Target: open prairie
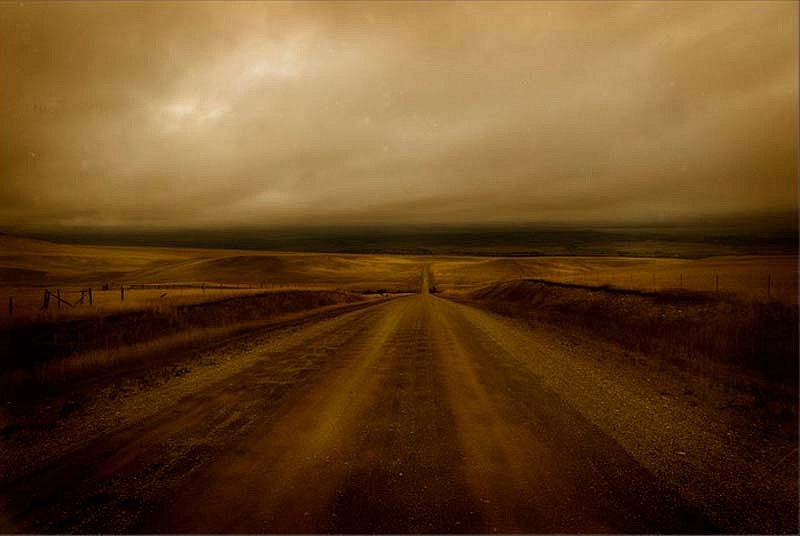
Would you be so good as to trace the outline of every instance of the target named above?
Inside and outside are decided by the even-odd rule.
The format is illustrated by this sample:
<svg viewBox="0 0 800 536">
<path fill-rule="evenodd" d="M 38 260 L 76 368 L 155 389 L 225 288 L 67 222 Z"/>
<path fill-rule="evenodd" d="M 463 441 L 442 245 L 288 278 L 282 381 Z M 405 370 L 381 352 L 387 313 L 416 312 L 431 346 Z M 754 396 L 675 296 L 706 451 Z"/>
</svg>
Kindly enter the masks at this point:
<svg viewBox="0 0 800 536">
<path fill-rule="evenodd" d="M 437 259 L 432 266 L 438 284 L 444 289 L 464 289 L 493 282 L 514 279 L 533 279 L 590 286 L 609 286 L 625 289 L 649 291 L 682 290 L 730 294 L 742 299 L 766 301 L 773 300 L 795 304 L 797 300 L 797 255 L 752 255 L 748 256 L 716 256 L 694 259 L 599 256 L 540 257 Z"/>
<path fill-rule="evenodd" d="M 0 530 L 58 532 L 295 532 L 514 532 L 637 532 L 792 531 L 796 493 L 797 345 L 796 256 L 748 256 L 683 259 L 612 257 L 471 257 L 331 254 L 170 248 L 76 246 L 3 236 L 0 260 L 4 296 L 12 296 L 14 309 L 0 324 L 2 405 L 0 412 Z M 62 303 L 52 297 L 43 310 L 44 292 L 59 293 Z"/>
<path fill-rule="evenodd" d="M 0 299 L 13 299 L 13 318 L 26 320 L 77 316 L 179 303 L 192 303 L 279 289 L 344 290 L 360 293 L 415 292 L 421 266 L 428 266 L 437 290 L 463 290 L 499 281 L 533 278 L 556 282 L 652 291 L 679 289 L 734 295 L 740 299 L 797 303 L 797 255 L 716 256 L 697 259 L 598 256 L 477 257 L 471 256 L 385 255 L 269 252 L 263 251 L 66 245 L 0 234 Z M 43 311 L 45 289 L 60 295 L 65 302 L 52 299 Z M 92 289 L 92 308 L 88 307 L 88 288 Z M 3 322 L 9 322 L 9 314 L 3 314 Z"/>
</svg>

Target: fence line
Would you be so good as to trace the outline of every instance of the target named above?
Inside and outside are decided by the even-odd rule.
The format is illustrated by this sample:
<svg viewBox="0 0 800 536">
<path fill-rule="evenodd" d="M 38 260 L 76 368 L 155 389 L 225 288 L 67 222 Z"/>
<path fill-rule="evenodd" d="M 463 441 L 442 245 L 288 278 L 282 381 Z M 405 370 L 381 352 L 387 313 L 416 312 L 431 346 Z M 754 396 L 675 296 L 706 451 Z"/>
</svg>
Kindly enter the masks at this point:
<svg viewBox="0 0 800 536">
<path fill-rule="evenodd" d="M 797 279 L 783 278 L 776 281 L 771 272 L 757 276 L 727 276 L 718 272 L 689 274 L 682 272 L 673 275 L 674 279 L 662 273 L 649 271 L 634 273 L 619 273 L 589 270 L 583 270 L 570 273 L 551 274 L 533 271 L 522 276 L 523 280 L 531 278 L 562 283 L 576 283 L 585 285 L 610 286 L 635 290 L 648 289 L 659 291 L 674 289 L 689 290 L 689 291 L 737 294 L 743 297 L 767 299 L 779 298 L 784 293 L 788 295 L 796 293 Z M 481 284 L 492 282 L 488 279 Z M 510 280 L 520 278 L 511 276 Z M 780 289 L 778 293 L 772 292 L 776 289 Z"/>
</svg>

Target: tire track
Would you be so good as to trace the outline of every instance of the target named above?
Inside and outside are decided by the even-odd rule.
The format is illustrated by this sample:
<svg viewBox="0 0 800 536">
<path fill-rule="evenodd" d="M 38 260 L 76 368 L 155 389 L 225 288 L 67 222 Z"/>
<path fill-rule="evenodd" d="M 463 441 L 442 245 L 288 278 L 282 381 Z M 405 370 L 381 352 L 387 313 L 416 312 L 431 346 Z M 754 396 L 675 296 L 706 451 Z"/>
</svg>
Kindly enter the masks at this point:
<svg viewBox="0 0 800 536">
<path fill-rule="evenodd" d="M 337 359 L 342 365 L 282 406 L 273 418 L 256 426 L 229 451 L 218 457 L 213 464 L 190 481 L 173 505 L 157 512 L 137 526 L 137 530 L 179 532 L 207 531 L 216 532 L 307 532 L 329 524 L 331 505 L 339 483 L 351 469 L 342 452 L 348 448 L 348 440 L 363 423 L 361 412 L 377 395 L 381 370 L 391 367 L 383 348 L 412 302 L 398 299 L 385 307 L 365 326 L 352 327 L 362 336 L 339 348 Z"/>
</svg>

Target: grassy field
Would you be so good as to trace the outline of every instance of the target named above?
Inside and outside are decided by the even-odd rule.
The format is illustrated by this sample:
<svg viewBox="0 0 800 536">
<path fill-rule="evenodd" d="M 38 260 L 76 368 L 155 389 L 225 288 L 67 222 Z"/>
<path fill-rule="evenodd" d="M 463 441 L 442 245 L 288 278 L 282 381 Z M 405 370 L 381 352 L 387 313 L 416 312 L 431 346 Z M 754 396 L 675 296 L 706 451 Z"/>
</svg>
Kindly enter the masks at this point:
<svg viewBox="0 0 800 536">
<path fill-rule="evenodd" d="M 0 299 L 2 303 L 0 325 L 83 318 L 99 314 L 113 314 L 128 311 L 215 301 L 226 298 L 270 291 L 305 290 L 342 290 L 359 293 L 417 291 L 421 265 L 418 259 L 393 256 L 305 254 L 243 251 L 65 245 L 0 235 Z M 43 309 L 45 290 L 52 292 L 47 308 Z M 13 314 L 8 314 L 8 297 L 12 298 Z M 92 288 L 92 304 L 87 292 Z M 57 301 L 57 294 L 67 303 Z M 124 301 L 120 288 L 124 286 Z"/>
<path fill-rule="evenodd" d="M 516 258 L 467 258 L 436 260 L 431 266 L 437 285 L 443 289 L 467 289 L 497 281 L 527 278 L 595 286 L 611 286 L 625 289 L 655 291 L 679 289 L 730 294 L 749 300 L 797 303 L 797 255 L 777 256 L 727 256 L 692 259 L 618 257 L 538 257 Z"/>
<path fill-rule="evenodd" d="M 0 325 L 46 319 L 82 317 L 89 315 L 209 301 L 267 290 L 345 290 L 359 292 L 391 292 L 416 291 L 422 266 L 428 265 L 438 290 L 471 288 L 493 282 L 524 278 L 651 291 L 678 289 L 720 292 L 751 300 L 797 303 L 797 256 L 724 256 L 695 259 L 627 257 L 479 257 L 372 255 L 270 252 L 223 250 L 65 245 L 0 235 Z M 51 297 L 46 311 L 42 310 L 45 290 L 59 292 L 64 304 Z M 13 317 L 8 314 L 7 301 L 13 299 Z M 92 302 L 89 306 L 88 288 L 92 289 Z M 123 302 L 119 287 L 126 287 Z"/>
<path fill-rule="evenodd" d="M 735 363 L 770 381 L 797 376 L 789 365 L 796 352 L 797 284 L 797 256 L 722 256 L 694 259 L 595 256 L 542 257 L 503 257 L 265 252 L 254 251 L 66 245 L 0 235 L 0 331 L 5 349 L 2 356 L 5 369 L 81 354 L 86 362 L 107 362 L 121 347 L 172 344 L 181 339 L 208 338 L 222 330 L 296 313 L 391 293 L 418 292 L 422 272 L 427 268 L 430 287 L 436 292 L 481 301 L 502 312 L 530 319 L 534 317 L 581 329 L 641 351 L 688 363 Z M 5 308 L 9 296 L 13 301 L 13 312 Z M 47 309 L 43 308 L 46 292 L 51 292 Z"/>
</svg>

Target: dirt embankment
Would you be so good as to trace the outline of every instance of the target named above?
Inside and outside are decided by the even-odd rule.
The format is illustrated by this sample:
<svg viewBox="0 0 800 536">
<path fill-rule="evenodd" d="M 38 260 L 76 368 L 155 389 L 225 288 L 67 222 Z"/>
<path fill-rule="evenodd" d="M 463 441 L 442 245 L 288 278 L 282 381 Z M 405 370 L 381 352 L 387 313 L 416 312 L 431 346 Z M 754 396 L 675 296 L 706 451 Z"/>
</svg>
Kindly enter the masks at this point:
<svg viewBox="0 0 800 536">
<path fill-rule="evenodd" d="M 664 366 L 703 376 L 713 381 L 748 393 L 758 405 L 768 406 L 787 417 L 797 415 L 798 337 L 798 310 L 796 305 L 739 300 L 732 296 L 683 291 L 645 292 L 606 287 L 594 287 L 534 280 L 521 280 L 494 284 L 454 296 L 501 314 L 523 319 L 533 324 L 543 322 L 581 331 L 590 336 L 618 344 L 624 348 L 642 354 Z"/>
</svg>

